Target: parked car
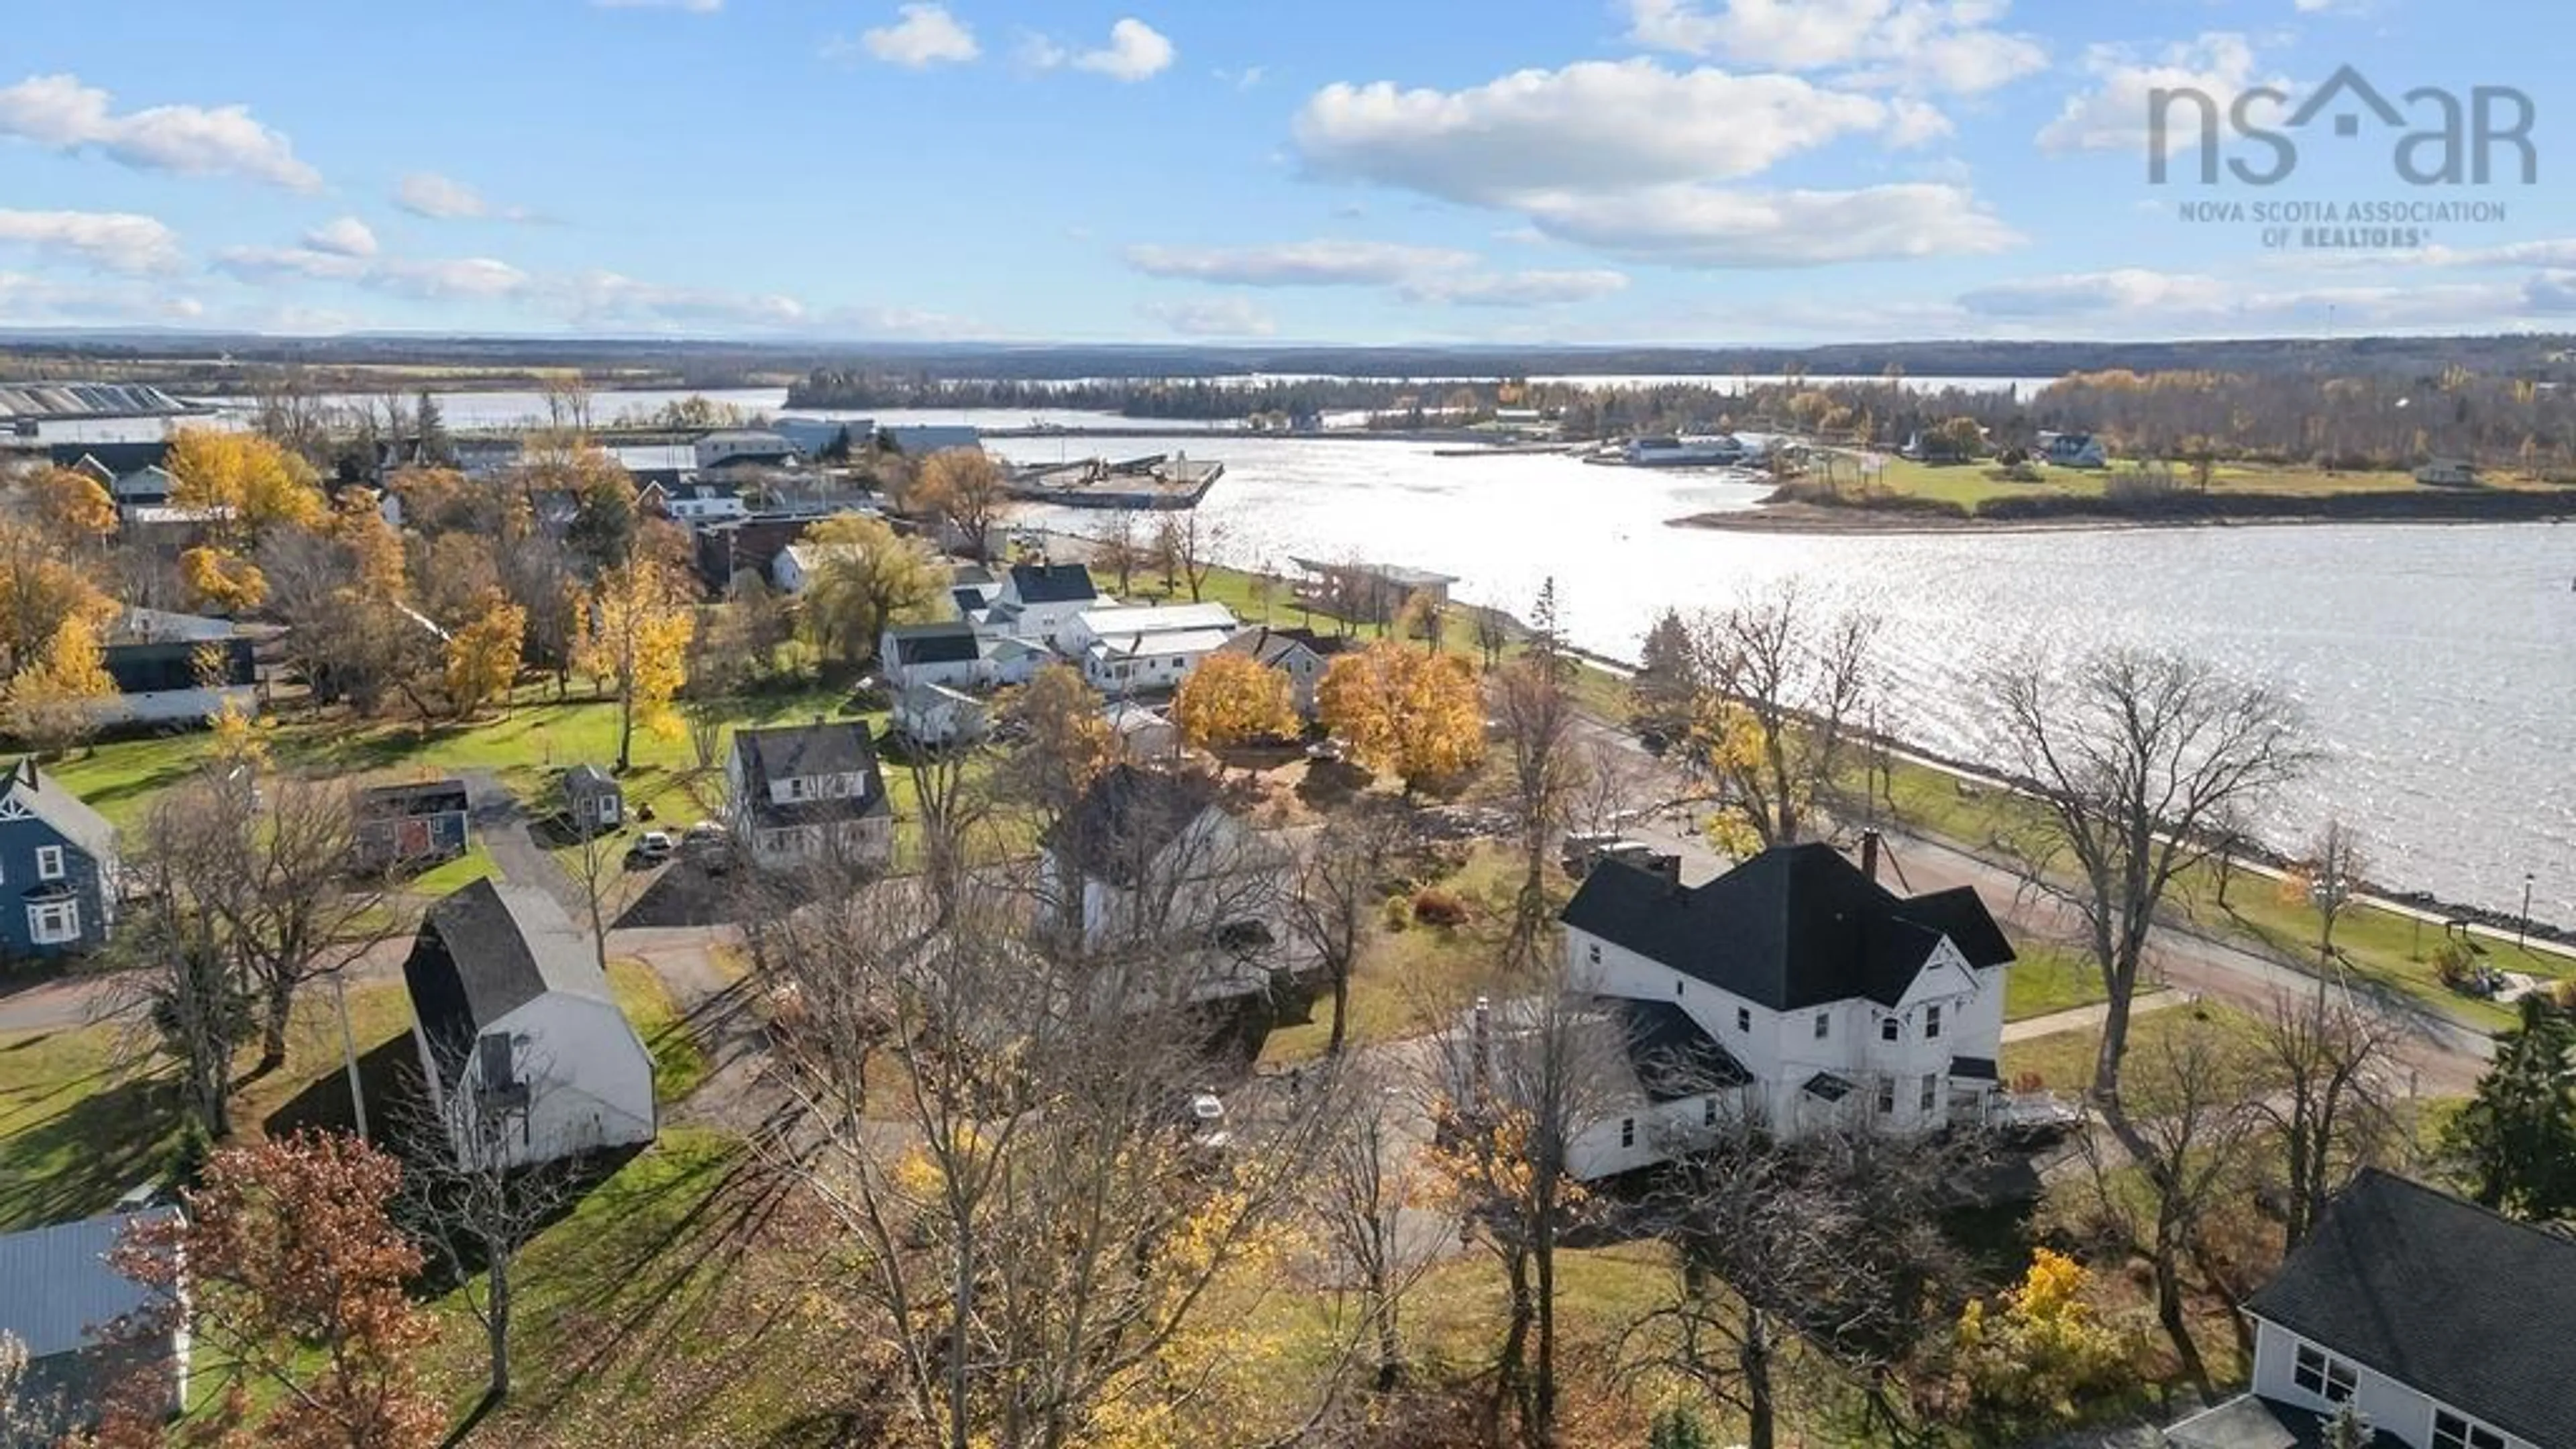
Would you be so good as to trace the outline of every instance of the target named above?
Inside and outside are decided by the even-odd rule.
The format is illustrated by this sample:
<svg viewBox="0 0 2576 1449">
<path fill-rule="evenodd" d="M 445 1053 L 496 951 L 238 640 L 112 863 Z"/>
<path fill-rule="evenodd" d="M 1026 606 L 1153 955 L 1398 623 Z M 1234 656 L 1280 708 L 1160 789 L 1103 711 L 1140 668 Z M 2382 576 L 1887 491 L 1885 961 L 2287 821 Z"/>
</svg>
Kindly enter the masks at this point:
<svg viewBox="0 0 2576 1449">
<path fill-rule="evenodd" d="M 659 830 L 643 832 L 630 850 L 630 859 L 645 864 L 655 864 L 667 860 L 674 854 L 676 846 L 669 833 Z"/>
<path fill-rule="evenodd" d="M 1309 744 L 1304 752 L 1309 759 L 1322 762 L 1339 763 L 1345 758 L 1345 748 L 1340 741 L 1328 738 Z"/>
<path fill-rule="evenodd" d="M 683 858 L 697 864 L 709 874 L 721 874 L 730 870 L 734 860 L 731 837 L 723 825 L 702 819 L 683 833 L 680 843 Z"/>
</svg>

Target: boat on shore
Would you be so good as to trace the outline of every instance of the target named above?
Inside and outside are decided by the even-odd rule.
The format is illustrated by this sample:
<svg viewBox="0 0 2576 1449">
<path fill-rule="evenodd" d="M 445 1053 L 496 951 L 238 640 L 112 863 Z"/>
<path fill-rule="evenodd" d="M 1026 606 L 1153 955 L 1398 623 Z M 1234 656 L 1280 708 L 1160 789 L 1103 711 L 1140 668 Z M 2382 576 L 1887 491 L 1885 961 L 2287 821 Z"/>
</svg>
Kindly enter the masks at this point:
<svg viewBox="0 0 2576 1449">
<path fill-rule="evenodd" d="M 1222 461 L 1189 459 L 1184 453 L 1151 455 L 1122 461 L 1094 458 L 1070 463 L 1025 466 L 1013 472 L 1005 485 L 1010 498 L 1020 501 L 1105 510 L 1176 511 L 1195 507 L 1226 470 Z"/>
<path fill-rule="evenodd" d="M 1633 438 L 1605 458 L 1597 457 L 1591 461 L 1608 461 L 1631 467 L 1660 468 L 1728 467 L 1742 463 L 1749 453 L 1744 443 L 1732 435 L 1698 437 L 1657 435 Z"/>
</svg>

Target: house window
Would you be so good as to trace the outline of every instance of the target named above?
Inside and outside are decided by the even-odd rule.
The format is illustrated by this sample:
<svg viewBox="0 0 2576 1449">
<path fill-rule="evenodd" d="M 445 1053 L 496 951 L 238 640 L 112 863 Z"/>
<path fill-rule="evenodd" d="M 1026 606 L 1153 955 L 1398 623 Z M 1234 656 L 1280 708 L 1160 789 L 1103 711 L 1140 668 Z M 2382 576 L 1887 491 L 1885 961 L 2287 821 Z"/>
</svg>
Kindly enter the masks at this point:
<svg viewBox="0 0 2576 1449">
<path fill-rule="evenodd" d="M 28 908 L 30 939 L 37 945 L 65 944 L 79 940 L 81 933 L 79 906 L 75 899 L 34 904 Z"/>
<path fill-rule="evenodd" d="M 1686 986 L 1686 981 L 1676 977 L 1675 984 L 1675 993 L 1676 997 L 1680 997 L 1685 994 Z"/>
<path fill-rule="evenodd" d="M 1598 943 L 1592 943 L 1587 946 L 1587 960 L 1589 964 L 1596 965 L 1601 964 L 1601 950 Z"/>
<path fill-rule="evenodd" d="M 1927 1074 L 1921 1080 L 1918 1105 L 1919 1112 L 1928 1114 L 1934 1110 L 1939 1079 L 1938 1074 Z"/>
<path fill-rule="evenodd" d="M 787 781 L 787 790 L 790 800 L 801 800 L 805 798 L 807 793 L 807 783 L 803 778 L 798 778 Z"/>
<path fill-rule="evenodd" d="M 65 873 L 63 848 L 59 846 L 39 846 L 35 852 L 37 876 L 41 880 L 49 881 L 62 879 Z"/>
<path fill-rule="evenodd" d="M 1936 1039 L 1941 1035 L 1942 1021 L 1942 1007 L 1936 1003 L 1926 1006 L 1925 1023 L 1925 1035 L 1927 1039 Z"/>
<path fill-rule="evenodd" d="M 1621 1123 L 1620 1138 L 1620 1144 L 1622 1148 L 1629 1148 L 1635 1146 L 1635 1118 L 1623 1118 Z"/>
<path fill-rule="evenodd" d="M 1894 1112 L 1896 1091 L 1894 1077 L 1882 1076 L 1877 1080 L 1876 1101 L 1876 1111 L 1882 1115 L 1888 1115 Z"/>
<path fill-rule="evenodd" d="M 2297 1350 L 2294 1361 L 2294 1382 L 2298 1388 L 2320 1399 L 2339 1404 L 2350 1400 L 2355 1392 L 2356 1372 L 2353 1364 L 2333 1357 L 2315 1346 L 2302 1344 Z"/>
<path fill-rule="evenodd" d="M 1714 1128 L 1718 1123 L 1718 1099 L 1712 1095 L 1703 1100 L 1703 1127 Z"/>
<path fill-rule="evenodd" d="M 1749 1008 L 1738 1007 L 1736 1014 L 1736 1029 L 1741 1033 L 1749 1033 L 1751 1026 L 1751 1020 Z"/>
<path fill-rule="evenodd" d="M 1893 1016 L 1882 1018 L 1880 1026 L 1882 1041 L 1891 1043 L 1899 1041 L 1901 1037 L 1901 1021 Z"/>
<path fill-rule="evenodd" d="M 1813 1031 L 1814 1038 L 1818 1040 L 1828 1039 L 1830 1030 L 1830 1013 L 1819 1013 L 1814 1020 Z"/>
<path fill-rule="evenodd" d="M 2506 1441 L 2501 1434 L 2446 1410 L 2437 1409 L 2434 1414 L 2432 1441 L 2433 1449 L 2505 1449 Z"/>
</svg>

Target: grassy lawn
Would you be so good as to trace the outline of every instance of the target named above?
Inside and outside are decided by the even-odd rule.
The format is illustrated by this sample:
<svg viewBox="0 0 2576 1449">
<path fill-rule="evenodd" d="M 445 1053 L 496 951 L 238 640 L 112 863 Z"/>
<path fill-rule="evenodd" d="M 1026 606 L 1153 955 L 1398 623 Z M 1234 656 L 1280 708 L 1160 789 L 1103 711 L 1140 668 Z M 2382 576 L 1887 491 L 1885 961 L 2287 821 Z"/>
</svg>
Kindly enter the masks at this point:
<svg viewBox="0 0 2576 1449">
<path fill-rule="evenodd" d="M 116 1019 L 61 1030 L 0 1036 L 0 1231 L 73 1219 L 107 1210 L 124 1191 L 162 1174 L 179 1142 L 180 1103 L 168 1063 L 157 1055 L 157 1040 L 139 1020 Z M 337 1009 L 328 987 L 314 986 L 297 1002 L 290 1022 L 288 1059 L 280 1070 L 250 1080 L 258 1045 L 247 1044 L 236 1060 L 235 1130 L 254 1134 L 290 1103 L 302 1110 L 326 1095 L 345 1115 L 346 1092 L 338 1084 L 345 1062 Z M 409 1030 L 409 998 L 399 982 L 368 982 L 347 990 L 352 1038 L 362 1055 Z"/>
<path fill-rule="evenodd" d="M 482 842 L 471 842 L 465 853 L 403 883 L 402 888 L 406 893 L 422 897 L 442 896 L 475 882 L 487 879 L 499 880 L 503 876 Z"/>
<path fill-rule="evenodd" d="M 2431 959 L 2442 937 L 2442 926 L 2376 907 L 2354 906 L 2339 916 L 2334 939 L 2344 968 L 2358 978 L 2392 989 L 2466 1024 L 2491 1030 L 2511 1023 L 2512 1012 L 2441 984 Z M 2273 878 L 2240 869 L 2220 905 L 2217 873 L 2203 865 L 2177 879 L 2167 900 L 2197 927 L 2313 971 L 2321 920 L 2313 902 Z M 1966 795 L 1953 775 L 1900 759 L 1892 764 L 1888 785 L 1897 818 L 1913 828 L 1983 852 L 1998 838 L 2030 839 L 2042 813 L 2029 798 L 1979 786 Z M 2479 959 L 2502 970 L 2553 980 L 2576 976 L 2576 960 L 2479 934 L 2468 938 Z"/>
<path fill-rule="evenodd" d="M 1516 888 L 1515 866 L 1506 851 L 1489 843 L 1476 846 L 1463 866 L 1432 883 L 1460 897 L 1470 908 L 1470 920 L 1453 928 L 1410 923 L 1401 930 L 1387 930 L 1382 920 L 1351 982 L 1347 1036 L 1354 1045 L 1390 1041 L 1418 1034 L 1451 1017 L 1495 977 L 1508 924 L 1509 903 Z M 1331 1002 L 1327 995 L 1317 1001 L 1313 1022 L 1273 1031 L 1262 1054 L 1265 1064 L 1284 1064 L 1318 1057 L 1330 1038 Z M 1553 873 L 1550 880 L 1560 904 L 1571 885 Z"/>
<path fill-rule="evenodd" d="M 2100 1027 L 2086 1027 L 2003 1044 L 2000 1068 L 2007 1083 L 2034 1074 L 2046 1090 L 2080 1093 L 2090 1085 L 2101 1042 Z M 2134 1017 L 2130 1027 L 2126 1060 L 2134 1063 L 2198 1021 L 2212 1022 L 2228 1032 L 2251 1032 L 2256 1018 L 2223 1003 L 2205 1000 L 2193 1005 L 2180 1005 Z"/>
<path fill-rule="evenodd" d="M 586 1195 L 521 1254 L 515 1279 L 514 1397 L 463 1441 L 475 1445 L 595 1445 L 790 1444 L 846 1442 L 833 1407 L 856 1397 L 849 1325 L 834 1322 L 826 1297 L 807 1286 L 828 1264 L 829 1233 L 799 1218 L 800 1205 L 744 1143 L 714 1132 L 674 1128 Z M 421 1355 L 422 1370 L 461 1422 L 479 1398 L 484 1368 L 482 1331 L 459 1290 L 433 1304 L 442 1333 Z"/>
<path fill-rule="evenodd" d="M 1959 464 L 1933 464 L 1884 454 L 1884 468 L 1864 479 L 1851 455 L 1834 455 L 1829 479 L 1845 497 L 1860 497 L 1865 486 L 1872 494 L 1942 502 L 1973 512 L 1996 499 L 2036 496 L 2101 497 L 2115 479 L 2143 474 L 2146 465 L 2135 459 L 2115 459 L 2108 468 L 2091 471 L 2034 464 L 2037 476 L 2027 482 L 2005 478 L 2003 468 L 1991 459 Z M 2326 470 L 2314 467 L 2237 462 L 2214 466 L 2206 489 L 2210 494 L 2320 497 L 2355 494 L 2431 491 L 2404 470 Z M 2546 481 L 2498 471 L 2484 480 L 2489 488 L 2515 490 L 2550 488 Z M 2183 488 L 2197 491 L 2189 466 L 2178 464 L 2173 469 Z M 1810 481 L 1827 481 L 1822 464 Z"/>
<path fill-rule="evenodd" d="M 668 1106 L 688 1097 L 705 1078 L 707 1062 L 657 974 L 645 962 L 629 959 L 612 959 L 608 967 L 609 983 L 622 1010 L 653 1058 L 655 1102 Z"/>
<path fill-rule="evenodd" d="M 2007 974 L 2005 1021 L 2019 1021 L 2097 1003 L 2107 999 L 2098 968 L 2089 956 L 2053 944 L 2019 944 L 2016 959 Z"/>
</svg>

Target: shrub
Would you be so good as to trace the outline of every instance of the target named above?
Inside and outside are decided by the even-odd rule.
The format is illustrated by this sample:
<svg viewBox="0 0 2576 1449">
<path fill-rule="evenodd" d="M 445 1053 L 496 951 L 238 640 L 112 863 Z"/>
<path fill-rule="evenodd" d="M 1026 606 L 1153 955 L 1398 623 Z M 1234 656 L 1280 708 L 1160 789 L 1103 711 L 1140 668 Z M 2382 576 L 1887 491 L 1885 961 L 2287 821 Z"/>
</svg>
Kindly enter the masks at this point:
<svg viewBox="0 0 2576 1449">
<path fill-rule="evenodd" d="M 2475 978 L 2475 957 L 2466 942 L 2456 939 L 2446 939 L 2435 948 L 2432 959 L 2438 978 L 2444 986 L 2454 990 L 2467 990 Z"/>
<path fill-rule="evenodd" d="M 1384 928 L 1391 932 L 1400 932 L 1407 928 L 1411 919 L 1411 912 L 1408 901 L 1404 897 L 1396 896 L 1387 899 L 1384 903 L 1382 914 Z"/>
<path fill-rule="evenodd" d="M 1441 927 L 1454 927 L 1465 923 L 1469 913 L 1465 902 L 1452 892 L 1434 887 L 1426 887 L 1415 894 L 1412 901 L 1412 919 L 1422 924 Z"/>
</svg>

